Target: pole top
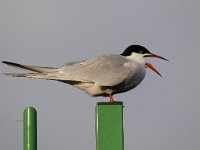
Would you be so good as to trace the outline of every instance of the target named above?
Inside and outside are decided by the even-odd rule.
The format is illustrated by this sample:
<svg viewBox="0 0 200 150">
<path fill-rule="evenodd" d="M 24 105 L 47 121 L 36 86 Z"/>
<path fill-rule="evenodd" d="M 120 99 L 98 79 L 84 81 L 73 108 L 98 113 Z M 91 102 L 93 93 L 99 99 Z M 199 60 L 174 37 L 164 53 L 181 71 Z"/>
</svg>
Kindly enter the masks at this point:
<svg viewBox="0 0 200 150">
<path fill-rule="evenodd" d="M 25 108 L 24 111 L 29 111 L 27 110 L 35 111 L 36 113 L 36 109 L 34 107 L 30 106 L 29 106 Z"/>
<path fill-rule="evenodd" d="M 115 101 L 117 102 L 97 102 L 97 105 L 123 105 L 123 102 L 119 101 Z"/>
</svg>

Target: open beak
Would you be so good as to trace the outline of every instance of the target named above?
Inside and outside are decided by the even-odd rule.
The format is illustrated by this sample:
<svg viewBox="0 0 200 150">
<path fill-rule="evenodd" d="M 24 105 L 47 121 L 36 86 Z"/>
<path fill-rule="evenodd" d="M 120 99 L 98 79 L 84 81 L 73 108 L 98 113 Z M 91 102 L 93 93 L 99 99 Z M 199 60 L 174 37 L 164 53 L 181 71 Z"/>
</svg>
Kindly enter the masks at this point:
<svg viewBox="0 0 200 150">
<path fill-rule="evenodd" d="M 170 61 L 165 58 L 158 55 L 152 54 L 148 54 L 143 57 L 150 57 L 159 58 L 165 60 L 166 61 Z"/>
<path fill-rule="evenodd" d="M 146 62 L 145 65 L 152 70 L 162 77 L 162 75 L 154 68 L 152 64 Z"/>
<path fill-rule="evenodd" d="M 151 57 L 158 58 L 162 59 L 166 61 L 170 61 L 165 58 L 158 55 L 153 54 L 149 54 L 147 55 L 143 56 L 146 57 Z M 154 68 L 152 64 L 148 63 L 145 63 L 145 65 L 156 73 L 162 77 L 162 75 Z"/>
</svg>

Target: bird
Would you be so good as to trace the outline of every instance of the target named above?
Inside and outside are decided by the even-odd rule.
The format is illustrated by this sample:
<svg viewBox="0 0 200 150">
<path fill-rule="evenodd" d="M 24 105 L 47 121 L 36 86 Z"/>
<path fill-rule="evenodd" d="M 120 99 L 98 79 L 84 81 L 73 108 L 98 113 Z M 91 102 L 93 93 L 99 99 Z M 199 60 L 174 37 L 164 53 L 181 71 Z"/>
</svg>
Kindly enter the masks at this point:
<svg viewBox="0 0 200 150">
<path fill-rule="evenodd" d="M 149 68 L 162 77 L 162 76 L 155 68 L 151 63 L 145 62 L 144 57 L 150 57 L 159 58 L 168 61 L 168 59 L 152 53 L 146 48 L 140 45 L 130 45 L 120 54 L 114 54 L 104 55 L 86 60 L 71 62 L 67 63 L 60 67 L 45 67 L 37 66 L 23 65 L 16 63 L 5 61 L 1 61 L 3 63 L 16 68 L 21 69 L 29 72 L 21 73 L 3 73 L 6 75 L 14 77 L 22 77 L 40 79 L 53 80 L 62 82 L 73 86 L 85 92 L 91 96 L 95 97 L 100 96 L 104 96 L 109 97 L 110 103 L 117 102 L 113 99 L 113 95 L 129 91 L 139 85 L 144 78 L 146 74 L 146 68 Z"/>
</svg>

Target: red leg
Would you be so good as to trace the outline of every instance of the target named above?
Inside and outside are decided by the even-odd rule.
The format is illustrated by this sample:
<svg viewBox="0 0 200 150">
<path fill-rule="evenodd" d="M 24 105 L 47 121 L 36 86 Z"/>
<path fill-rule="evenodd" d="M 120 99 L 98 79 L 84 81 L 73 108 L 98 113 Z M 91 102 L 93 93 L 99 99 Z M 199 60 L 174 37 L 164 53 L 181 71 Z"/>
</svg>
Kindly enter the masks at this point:
<svg viewBox="0 0 200 150">
<path fill-rule="evenodd" d="M 115 102 L 112 96 L 112 93 L 109 93 L 110 100 L 110 104 L 111 103 Z"/>
<path fill-rule="evenodd" d="M 109 93 L 110 101 L 110 103 L 123 103 L 120 101 L 115 101 L 113 98 L 112 93 Z"/>
</svg>

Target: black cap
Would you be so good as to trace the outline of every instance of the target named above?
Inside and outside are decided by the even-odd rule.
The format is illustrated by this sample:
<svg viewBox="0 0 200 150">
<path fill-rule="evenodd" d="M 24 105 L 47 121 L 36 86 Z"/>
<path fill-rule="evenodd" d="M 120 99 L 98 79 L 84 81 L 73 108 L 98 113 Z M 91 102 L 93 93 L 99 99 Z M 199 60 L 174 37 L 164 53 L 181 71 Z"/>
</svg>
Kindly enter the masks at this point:
<svg viewBox="0 0 200 150">
<path fill-rule="evenodd" d="M 126 56 L 130 56 L 132 53 L 133 52 L 141 54 L 151 54 L 145 47 L 138 45 L 130 45 L 130 46 L 126 48 L 122 54 L 119 55 Z"/>
</svg>

